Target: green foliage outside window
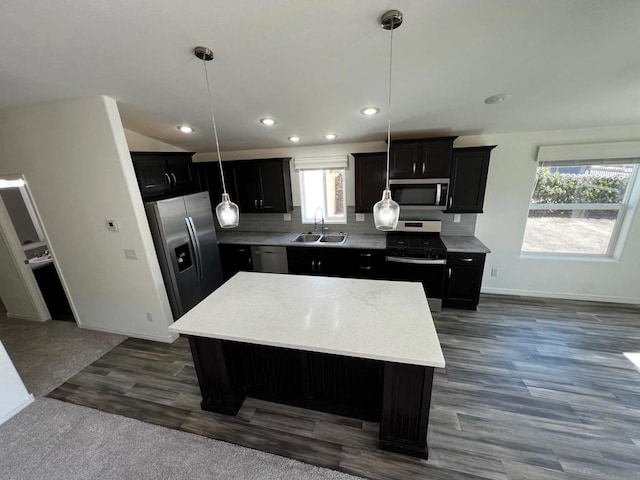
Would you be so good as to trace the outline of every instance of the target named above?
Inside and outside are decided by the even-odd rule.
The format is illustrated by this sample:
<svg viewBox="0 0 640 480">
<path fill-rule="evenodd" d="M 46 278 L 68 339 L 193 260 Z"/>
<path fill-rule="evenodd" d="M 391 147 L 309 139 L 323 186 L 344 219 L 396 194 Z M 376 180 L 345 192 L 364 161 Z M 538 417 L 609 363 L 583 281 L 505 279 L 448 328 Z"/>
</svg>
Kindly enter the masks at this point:
<svg viewBox="0 0 640 480">
<path fill-rule="evenodd" d="M 537 171 L 535 188 L 532 198 L 532 203 L 543 204 L 613 204 L 622 202 L 629 182 L 629 175 L 622 174 L 618 176 L 603 176 L 583 174 L 569 174 L 556 172 L 552 173 L 549 168 L 539 167 Z"/>
</svg>

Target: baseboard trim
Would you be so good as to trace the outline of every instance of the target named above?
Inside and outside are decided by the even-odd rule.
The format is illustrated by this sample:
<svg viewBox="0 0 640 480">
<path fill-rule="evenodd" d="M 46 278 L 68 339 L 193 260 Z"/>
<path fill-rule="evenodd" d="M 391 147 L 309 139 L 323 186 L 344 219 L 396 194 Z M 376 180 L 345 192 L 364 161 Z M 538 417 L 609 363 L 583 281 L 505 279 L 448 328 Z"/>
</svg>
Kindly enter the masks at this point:
<svg viewBox="0 0 640 480">
<path fill-rule="evenodd" d="M 524 290 L 520 290 L 496 288 L 486 288 L 482 287 L 481 293 L 488 294 L 492 294 L 512 296 L 539 297 L 558 299 L 588 301 L 610 303 L 633 304 L 640 304 L 640 298 L 602 296 L 583 294 L 575 294 L 551 292 L 545 292 Z"/>
<path fill-rule="evenodd" d="M 41 320 L 37 317 L 28 315 L 16 314 L 7 311 L 6 316 L 9 318 L 24 320 L 34 321 L 39 322 L 43 322 L 43 320 Z"/>
<path fill-rule="evenodd" d="M 179 338 L 179 334 L 170 334 L 166 337 L 144 334 L 137 332 L 104 328 L 99 327 L 79 325 L 80 328 L 121 335 L 147 340 L 156 341 L 166 343 L 172 343 Z"/>
<path fill-rule="evenodd" d="M 27 398 L 20 404 L 3 416 L 0 420 L 0 425 L 7 421 L 29 405 L 35 401 L 33 394 L 28 394 Z"/>
</svg>

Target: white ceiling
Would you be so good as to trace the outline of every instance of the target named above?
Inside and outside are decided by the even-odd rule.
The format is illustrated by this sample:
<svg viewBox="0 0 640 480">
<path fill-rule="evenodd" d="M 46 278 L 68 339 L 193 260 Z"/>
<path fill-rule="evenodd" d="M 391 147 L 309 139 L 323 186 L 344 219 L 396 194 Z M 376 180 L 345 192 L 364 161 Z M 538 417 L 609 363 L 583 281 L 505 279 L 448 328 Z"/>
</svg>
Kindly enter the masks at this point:
<svg viewBox="0 0 640 480">
<path fill-rule="evenodd" d="M 289 135 L 300 135 L 300 145 L 323 144 L 323 133 L 338 133 L 338 143 L 385 139 L 390 34 L 378 26 L 378 17 L 389 8 L 401 9 L 406 21 L 394 34 L 393 105 L 393 138 L 427 135 L 540 130 L 640 123 L 640 0 L 328 0 L 89 0 L 3 0 L 1 4 L 0 109 L 64 98 L 101 94 L 117 99 L 125 128 L 194 151 L 214 150 L 202 62 L 193 56 L 192 49 L 199 44 L 211 47 L 217 57 L 208 65 L 222 150 L 287 146 Z M 483 99 L 502 91 L 512 95 L 511 100 L 501 105 L 485 106 Z M 384 109 L 378 117 L 364 118 L 358 111 L 369 104 Z M 259 124 L 258 118 L 271 115 L 279 123 L 270 129 Z M 181 134 L 175 127 L 186 122 L 198 131 L 190 135 Z"/>
</svg>

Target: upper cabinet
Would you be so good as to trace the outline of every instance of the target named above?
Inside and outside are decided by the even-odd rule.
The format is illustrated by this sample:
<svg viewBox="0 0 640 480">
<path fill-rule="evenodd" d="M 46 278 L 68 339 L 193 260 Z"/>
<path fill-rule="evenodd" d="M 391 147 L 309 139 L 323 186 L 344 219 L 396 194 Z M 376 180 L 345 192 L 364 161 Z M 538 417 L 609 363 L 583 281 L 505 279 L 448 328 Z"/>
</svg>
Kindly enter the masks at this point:
<svg viewBox="0 0 640 480">
<path fill-rule="evenodd" d="M 412 140 L 396 140 L 391 143 L 390 152 L 390 178 L 395 179 L 428 178 L 449 178 L 453 147 L 453 142 L 457 136 Z"/>
<path fill-rule="evenodd" d="M 453 150 L 450 181 L 446 213 L 482 213 L 491 151 L 495 146 L 457 148 Z"/>
<path fill-rule="evenodd" d="M 355 162 L 355 213 L 372 213 L 373 205 L 380 200 L 386 183 L 386 152 L 380 153 L 369 153 L 353 154 Z"/>
<path fill-rule="evenodd" d="M 191 160 L 193 152 L 130 152 L 139 186 L 143 199 L 181 195 L 198 191 L 198 183 L 195 178 Z"/>
<path fill-rule="evenodd" d="M 275 159 L 233 161 L 223 162 L 223 169 L 227 190 L 233 202 L 237 203 L 242 213 L 287 213 L 293 210 L 291 187 L 290 168 L 289 169 L 290 158 L 273 158 Z M 219 168 L 218 164 L 209 163 L 199 168 L 204 171 L 203 175 L 206 180 L 204 187 L 209 190 L 212 202 L 219 203 L 222 191 Z"/>
</svg>

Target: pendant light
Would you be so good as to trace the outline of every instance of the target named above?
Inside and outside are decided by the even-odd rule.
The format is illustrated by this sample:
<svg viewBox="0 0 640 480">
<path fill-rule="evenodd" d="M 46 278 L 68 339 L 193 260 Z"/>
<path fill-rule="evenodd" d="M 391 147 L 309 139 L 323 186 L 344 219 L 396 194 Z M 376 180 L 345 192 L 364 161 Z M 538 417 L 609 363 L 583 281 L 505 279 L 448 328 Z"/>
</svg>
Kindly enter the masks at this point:
<svg viewBox="0 0 640 480">
<path fill-rule="evenodd" d="M 223 190 L 221 201 L 216 207 L 216 216 L 221 227 L 224 229 L 234 228 L 238 226 L 239 220 L 239 206 L 231 201 L 226 189 L 225 180 L 222 164 L 216 124 L 213 109 L 213 105 L 207 67 L 207 62 L 212 60 L 214 57 L 212 50 L 207 47 L 198 46 L 194 50 L 195 56 L 203 61 L 208 93 L 209 104 L 212 120 L 218 160 L 220 171 Z"/>
<path fill-rule="evenodd" d="M 398 222 L 400 211 L 400 207 L 392 198 L 389 183 L 390 146 L 391 142 L 390 136 L 391 130 L 391 100 L 393 44 L 393 31 L 401 25 L 403 20 L 403 16 L 401 12 L 397 10 L 391 10 L 384 13 L 380 20 L 381 27 L 386 30 L 390 30 L 390 50 L 389 73 L 388 116 L 387 148 L 386 171 L 386 187 L 382 195 L 382 199 L 375 204 L 373 208 L 374 221 L 376 229 L 386 231 L 395 230 Z"/>
</svg>

